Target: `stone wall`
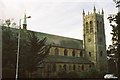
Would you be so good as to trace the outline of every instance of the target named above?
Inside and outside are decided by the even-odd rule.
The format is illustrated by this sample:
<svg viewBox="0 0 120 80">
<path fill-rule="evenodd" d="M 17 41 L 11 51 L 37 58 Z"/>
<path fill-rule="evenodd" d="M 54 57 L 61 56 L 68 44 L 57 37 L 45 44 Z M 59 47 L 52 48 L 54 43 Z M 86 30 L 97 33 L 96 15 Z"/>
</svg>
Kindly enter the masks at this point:
<svg viewBox="0 0 120 80">
<path fill-rule="evenodd" d="M 79 73 L 82 72 L 89 70 L 90 70 L 91 67 L 93 67 L 92 63 L 90 68 L 90 64 L 81 64 L 67 63 L 56 63 L 56 68 L 53 67 L 53 64 L 49 63 L 46 63 L 44 66 L 46 67 L 42 68 L 38 69 L 38 70 L 37 74 L 40 75 L 45 76 L 43 77 L 48 77 L 53 75 L 57 75 L 58 72 L 62 72 L 64 69 L 66 72 L 67 73 L 74 71 Z M 65 70 L 64 65 L 66 65 L 66 69 Z M 84 66 L 83 70 L 82 67 L 82 66 Z M 75 69 L 74 67 L 75 64 Z M 48 66 L 49 66 L 49 67 L 48 68 Z"/>
<path fill-rule="evenodd" d="M 56 55 L 55 52 L 56 47 L 58 50 L 58 55 L 60 56 L 64 56 L 64 50 L 67 49 L 67 56 L 73 56 L 72 53 L 73 50 L 75 50 L 75 57 L 84 57 L 84 50 L 82 49 L 77 49 L 67 48 L 56 46 L 54 47 L 53 45 L 50 49 L 50 51 L 49 55 Z M 82 56 L 80 56 L 80 52 L 82 52 Z"/>
</svg>

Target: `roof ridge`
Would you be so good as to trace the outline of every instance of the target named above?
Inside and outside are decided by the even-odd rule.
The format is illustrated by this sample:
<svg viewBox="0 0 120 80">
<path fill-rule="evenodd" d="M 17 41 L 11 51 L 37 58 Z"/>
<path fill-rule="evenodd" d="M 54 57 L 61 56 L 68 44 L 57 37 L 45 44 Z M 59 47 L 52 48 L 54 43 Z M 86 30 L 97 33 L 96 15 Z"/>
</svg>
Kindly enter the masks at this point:
<svg viewBox="0 0 120 80">
<path fill-rule="evenodd" d="M 80 41 L 84 41 L 83 40 L 70 37 L 69 37 L 58 35 L 53 34 L 49 33 L 41 32 L 37 31 L 27 30 L 29 31 L 37 33 L 40 33 L 53 36 L 65 38 L 76 40 Z"/>
</svg>

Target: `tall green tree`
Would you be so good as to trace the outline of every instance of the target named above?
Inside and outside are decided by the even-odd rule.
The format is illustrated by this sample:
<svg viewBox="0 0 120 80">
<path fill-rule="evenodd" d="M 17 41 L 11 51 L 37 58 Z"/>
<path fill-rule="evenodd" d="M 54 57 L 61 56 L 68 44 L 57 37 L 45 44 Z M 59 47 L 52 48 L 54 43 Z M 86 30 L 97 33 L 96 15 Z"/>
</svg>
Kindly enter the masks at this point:
<svg viewBox="0 0 120 80">
<path fill-rule="evenodd" d="M 117 53 L 117 59 L 118 71 L 118 78 L 120 78 L 120 12 L 118 13 L 116 19 L 117 17 L 117 23 L 116 21 L 117 25 L 118 33 L 117 31 L 118 36 L 118 40 Z"/>
<path fill-rule="evenodd" d="M 115 53 L 116 57 L 117 64 L 118 72 L 118 76 L 120 79 L 120 68 L 119 70 L 120 64 L 120 11 L 117 15 L 113 16 L 109 16 L 108 18 L 110 22 L 110 24 L 112 27 L 112 34 L 111 32 L 112 36 L 112 44 L 115 50 L 116 51 L 118 52 Z M 115 26 L 112 22 L 116 23 L 116 24 Z"/>
<path fill-rule="evenodd" d="M 17 34 L 14 34 L 14 30 L 10 28 L 10 27 L 12 20 L 10 19 L 6 19 L 4 23 L 2 25 L 2 40 L 3 38 L 2 43 L 2 63 L 4 68 L 7 67 L 7 68 L 10 67 L 15 67 L 16 62 L 16 58 L 17 46 L 17 36 L 16 38 Z M 3 25 L 4 24 L 6 25 Z"/>
<path fill-rule="evenodd" d="M 3 27 L 2 30 L 3 28 L 2 34 L 3 32 L 2 36 L 3 40 L 1 41 L 3 42 L 2 47 L 2 61 L 3 67 L 9 67 L 7 66 L 11 67 L 14 66 L 15 68 L 16 58 L 17 44 L 16 36 L 15 38 L 13 35 L 13 33 L 11 29 L 9 28 L 7 28 Z"/>
<path fill-rule="evenodd" d="M 3 76 L 1 77 L 6 78 L 11 78 L 9 77 L 14 78 L 15 74 L 16 60 L 17 45 L 17 39 L 14 35 L 12 30 L 10 28 L 3 26 L 2 27 L 2 40 L 3 38 L 2 43 L 2 74 Z"/>
<path fill-rule="evenodd" d="M 37 70 L 38 68 L 37 67 L 42 63 L 43 63 L 44 58 L 46 58 L 48 54 L 49 50 L 51 46 L 46 46 L 45 43 L 47 39 L 48 38 L 41 39 L 43 40 L 38 39 L 38 38 L 35 34 L 34 32 L 30 33 L 29 33 L 27 41 L 28 42 L 24 44 L 27 45 L 23 48 L 21 49 L 24 49 L 25 53 L 24 51 L 24 54 L 21 55 L 21 63 L 23 68 L 24 66 L 24 68 L 29 74 L 29 78 L 31 78 L 33 72 Z"/>
</svg>

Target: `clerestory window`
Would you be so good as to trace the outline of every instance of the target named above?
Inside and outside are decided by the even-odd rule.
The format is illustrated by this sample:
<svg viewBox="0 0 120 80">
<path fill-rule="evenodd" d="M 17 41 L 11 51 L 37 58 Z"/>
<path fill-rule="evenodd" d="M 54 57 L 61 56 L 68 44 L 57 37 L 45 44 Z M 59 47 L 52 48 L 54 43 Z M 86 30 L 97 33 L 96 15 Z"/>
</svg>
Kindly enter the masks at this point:
<svg viewBox="0 0 120 80">
<path fill-rule="evenodd" d="M 55 48 L 55 55 L 59 55 L 59 51 L 58 48 Z"/>
<path fill-rule="evenodd" d="M 64 51 L 64 56 L 68 56 L 67 55 L 68 52 L 66 48 Z"/>
<path fill-rule="evenodd" d="M 75 50 L 72 51 L 72 56 L 75 56 Z"/>
</svg>

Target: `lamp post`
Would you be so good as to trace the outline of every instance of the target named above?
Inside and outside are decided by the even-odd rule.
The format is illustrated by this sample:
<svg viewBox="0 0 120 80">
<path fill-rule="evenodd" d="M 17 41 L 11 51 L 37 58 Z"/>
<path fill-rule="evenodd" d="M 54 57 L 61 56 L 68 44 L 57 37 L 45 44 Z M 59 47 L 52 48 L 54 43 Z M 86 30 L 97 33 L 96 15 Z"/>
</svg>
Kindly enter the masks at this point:
<svg viewBox="0 0 120 80">
<path fill-rule="evenodd" d="M 22 19 L 19 20 L 19 28 L 18 28 L 18 46 L 17 45 L 16 80 L 18 79 L 18 68 L 19 68 L 19 54 L 20 54 L 20 30 L 21 30 L 21 21 Z M 23 19 L 25 19 L 26 20 L 27 18 L 31 18 L 31 16 L 28 16 L 28 17 L 25 16 Z M 26 14 L 25 14 L 26 15 Z"/>
</svg>

